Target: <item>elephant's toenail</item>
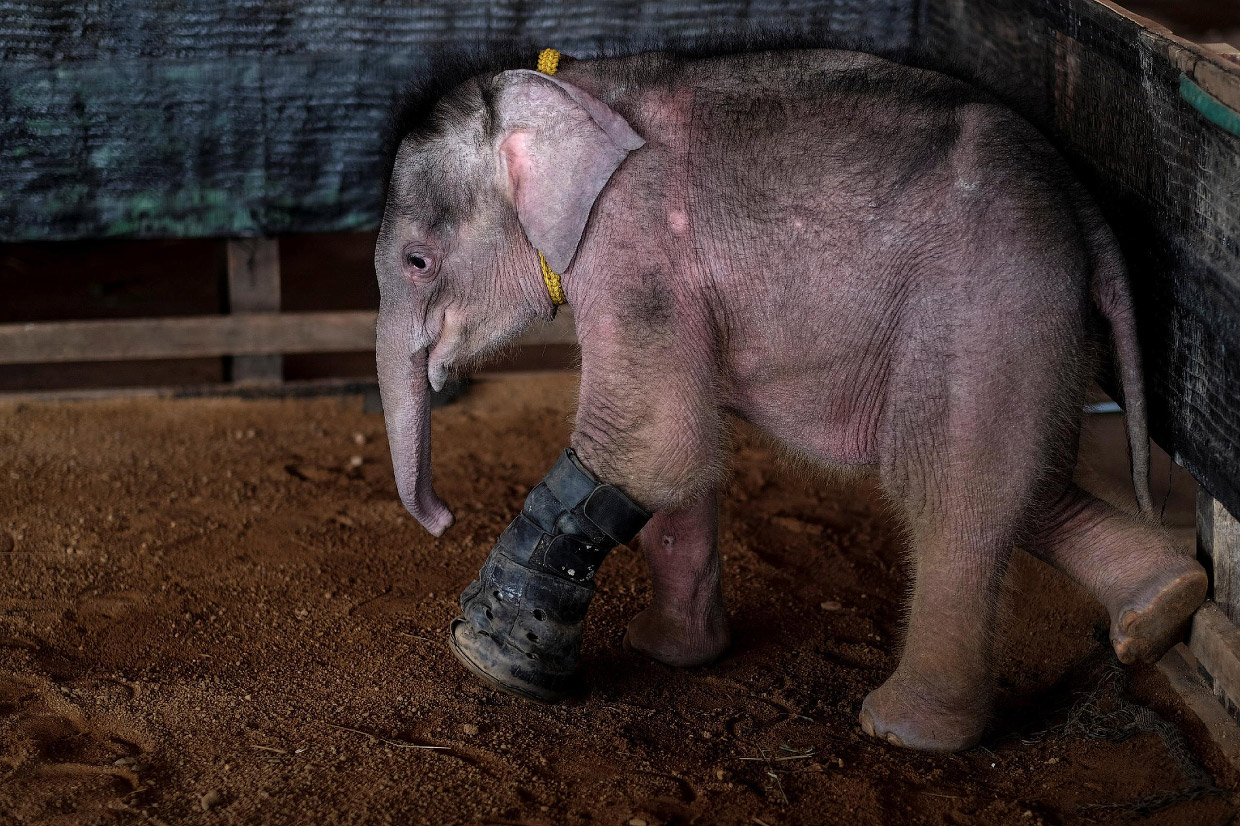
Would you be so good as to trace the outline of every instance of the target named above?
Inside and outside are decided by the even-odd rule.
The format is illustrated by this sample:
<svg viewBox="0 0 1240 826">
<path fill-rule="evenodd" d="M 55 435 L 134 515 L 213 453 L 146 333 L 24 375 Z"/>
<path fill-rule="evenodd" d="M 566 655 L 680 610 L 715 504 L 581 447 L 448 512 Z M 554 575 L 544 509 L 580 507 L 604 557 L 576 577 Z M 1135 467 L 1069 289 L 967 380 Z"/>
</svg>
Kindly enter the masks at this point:
<svg viewBox="0 0 1240 826">
<path fill-rule="evenodd" d="M 863 710 L 860 716 L 860 722 L 864 732 L 870 736 L 875 736 L 875 730 L 871 713 L 867 710 Z"/>
<path fill-rule="evenodd" d="M 886 741 L 895 746 L 904 748 L 905 744 L 900 737 L 893 732 L 888 732 L 885 737 Z"/>
</svg>

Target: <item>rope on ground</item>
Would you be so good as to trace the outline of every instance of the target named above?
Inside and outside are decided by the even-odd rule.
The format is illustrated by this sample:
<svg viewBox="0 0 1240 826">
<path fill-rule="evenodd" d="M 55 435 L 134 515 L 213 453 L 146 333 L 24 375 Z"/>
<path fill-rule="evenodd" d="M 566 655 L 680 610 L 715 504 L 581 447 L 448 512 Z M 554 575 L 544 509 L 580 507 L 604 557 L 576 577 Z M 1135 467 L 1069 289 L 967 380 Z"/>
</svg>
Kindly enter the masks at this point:
<svg viewBox="0 0 1240 826">
<path fill-rule="evenodd" d="M 1070 708 L 1064 722 L 1024 740 L 1030 745 L 1052 737 L 1103 740 L 1118 743 L 1138 734 L 1156 734 L 1162 742 L 1170 759 L 1186 780 L 1186 785 L 1178 789 L 1161 791 L 1124 802 L 1087 804 L 1080 807 L 1080 813 L 1110 811 L 1150 814 L 1178 803 L 1206 796 L 1228 797 L 1228 793 L 1217 785 L 1215 779 L 1194 754 L 1183 732 L 1152 709 L 1131 698 L 1128 674 L 1111 650 L 1105 628 L 1100 628 L 1100 643 L 1094 666 L 1086 672 L 1097 675 L 1092 688 L 1084 692 Z"/>
</svg>

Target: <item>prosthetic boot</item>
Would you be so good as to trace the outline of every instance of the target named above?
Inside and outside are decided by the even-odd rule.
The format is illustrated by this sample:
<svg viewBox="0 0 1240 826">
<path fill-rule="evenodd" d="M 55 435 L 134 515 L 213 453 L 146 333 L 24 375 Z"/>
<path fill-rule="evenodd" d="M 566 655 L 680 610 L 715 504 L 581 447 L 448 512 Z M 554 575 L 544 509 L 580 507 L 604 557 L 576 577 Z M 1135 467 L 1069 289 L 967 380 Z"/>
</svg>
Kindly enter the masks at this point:
<svg viewBox="0 0 1240 826">
<path fill-rule="evenodd" d="M 573 692 L 584 621 L 594 590 L 593 577 L 609 550 L 634 538 L 651 516 L 614 486 L 602 484 L 585 469 L 571 449 L 566 449 L 544 480 L 531 490 L 519 515 L 501 535 L 477 577 L 461 595 L 462 617 L 453 621 L 449 640 L 453 652 L 463 664 L 487 683 L 518 696 L 544 702 L 557 702 Z"/>
</svg>

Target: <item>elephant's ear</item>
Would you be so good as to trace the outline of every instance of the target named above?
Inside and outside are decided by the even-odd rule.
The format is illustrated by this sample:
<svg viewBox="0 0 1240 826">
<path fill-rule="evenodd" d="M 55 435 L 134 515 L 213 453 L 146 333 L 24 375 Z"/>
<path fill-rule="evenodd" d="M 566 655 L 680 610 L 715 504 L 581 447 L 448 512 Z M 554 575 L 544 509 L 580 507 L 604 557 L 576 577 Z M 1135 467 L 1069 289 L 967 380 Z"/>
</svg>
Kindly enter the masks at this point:
<svg viewBox="0 0 1240 826">
<path fill-rule="evenodd" d="M 520 223 L 532 245 L 541 252 L 554 272 L 563 272 L 571 262 L 598 194 L 629 152 L 645 144 L 622 117 L 581 88 L 538 72 L 516 69 L 497 76 L 496 114 L 501 128 L 499 148 Z"/>
</svg>

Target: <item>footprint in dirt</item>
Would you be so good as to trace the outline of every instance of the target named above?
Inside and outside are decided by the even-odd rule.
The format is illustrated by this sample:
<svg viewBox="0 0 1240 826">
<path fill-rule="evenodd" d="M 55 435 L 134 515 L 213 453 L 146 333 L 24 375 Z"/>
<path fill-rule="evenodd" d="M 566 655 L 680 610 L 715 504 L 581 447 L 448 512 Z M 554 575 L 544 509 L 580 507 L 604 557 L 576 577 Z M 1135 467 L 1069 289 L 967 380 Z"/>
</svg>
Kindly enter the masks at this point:
<svg viewBox="0 0 1240 826">
<path fill-rule="evenodd" d="M 157 658 L 181 661 L 188 653 L 171 640 L 166 630 L 173 617 L 169 615 L 170 606 L 160 597 L 129 592 L 102 592 L 92 589 L 80 594 L 63 612 L 36 658 L 56 679 L 70 679 L 77 676 L 77 647 L 89 645 L 95 665 L 102 668 L 123 670 Z"/>
<path fill-rule="evenodd" d="M 609 804 L 618 811 L 631 811 L 644 810 L 665 822 L 692 822 L 700 816 L 699 793 L 692 783 L 681 777 L 667 773 L 637 770 L 616 775 L 590 784 L 597 787 L 588 793 L 605 806 Z"/>
<path fill-rule="evenodd" d="M 79 815 L 113 816 L 118 808 L 125 808 L 125 798 L 144 787 L 140 773 L 149 770 L 150 744 L 143 734 L 113 714 L 98 713 L 90 716 L 64 696 L 64 687 L 33 677 L 0 678 L 0 762 L 7 767 L 5 782 L 0 793 L 0 807 L 11 813 L 18 822 L 36 822 L 69 808 Z M 89 688 L 78 687 L 79 693 Z"/>
<path fill-rule="evenodd" d="M 349 616 L 375 618 L 384 621 L 397 621 L 407 618 L 425 603 L 426 599 L 389 591 L 354 605 L 349 611 Z"/>
<path fill-rule="evenodd" d="M 340 480 L 343 474 L 341 469 L 326 468 L 304 462 L 297 461 L 284 463 L 280 466 L 287 475 L 304 482 L 325 483 Z"/>
<path fill-rule="evenodd" d="M 113 620 L 123 618 L 142 604 L 142 598 L 140 594 L 123 592 L 109 593 L 88 592 L 80 597 L 73 611 L 81 622 L 89 622 L 95 619 Z"/>
</svg>

